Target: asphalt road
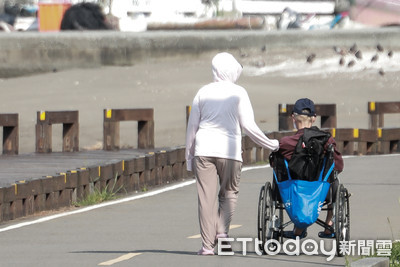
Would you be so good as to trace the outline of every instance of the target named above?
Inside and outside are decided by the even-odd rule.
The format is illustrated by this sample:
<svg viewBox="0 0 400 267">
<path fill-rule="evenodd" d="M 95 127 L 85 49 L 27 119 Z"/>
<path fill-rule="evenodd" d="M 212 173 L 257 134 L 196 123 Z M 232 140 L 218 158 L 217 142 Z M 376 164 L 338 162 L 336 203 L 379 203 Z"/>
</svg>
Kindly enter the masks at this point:
<svg viewBox="0 0 400 267">
<path fill-rule="evenodd" d="M 125 198 L 98 206 L 71 210 L 61 213 L 9 222 L 0 226 L 0 248 L 1 266 L 130 266 L 283 266 L 319 266 L 323 265 L 342 266 L 348 261 L 357 258 L 357 250 L 354 257 L 336 257 L 329 262 L 324 254 L 308 256 L 303 253 L 299 256 L 289 256 L 282 253 L 276 256 L 268 255 L 260 256 L 256 254 L 253 243 L 247 243 L 246 256 L 240 242 L 233 242 L 234 256 L 197 256 L 196 252 L 201 246 L 197 216 L 197 198 L 194 180 L 190 179 L 140 194 L 126 196 Z M 379 240 L 393 240 L 400 239 L 400 181 L 398 177 L 400 154 L 379 156 L 345 157 L 345 169 L 339 178 L 352 194 L 350 201 L 351 209 L 351 240 L 374 240 L 375 244 Z M 272 178 L 271 170 L 268 166 L 244 167 L 241 183 L 241 189 L 238 208 L 233 220 L 230 236 L 234 238 L 256 238 L 258 193 L 262 185 Z M 312 239 L 320 243 L 316 233 L 322 229 L 316 224 L 309 229 L 308 239 Z"/>
</svg>

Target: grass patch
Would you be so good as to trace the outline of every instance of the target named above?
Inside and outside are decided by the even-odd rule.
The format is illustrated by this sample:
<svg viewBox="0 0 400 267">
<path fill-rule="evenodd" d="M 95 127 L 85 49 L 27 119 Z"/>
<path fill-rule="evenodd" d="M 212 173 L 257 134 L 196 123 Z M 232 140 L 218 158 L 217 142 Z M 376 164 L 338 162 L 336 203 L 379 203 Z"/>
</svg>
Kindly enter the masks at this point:
<svg viewBox="0 0 400 267">
<path fill-rule="evenodd" d="M 145 185 L 144 185 L 141 190 L 143 192 L 147 192 L 148 190 L 147 186 Z"/>
<path fill-rule="evenodd" d="M 395 240 L 397 241 L 393 241 L 392 245 L 391 254 L 389 261 L 389 266 L 394 267 L 400 267 L 400 240 Z M 387 219 L 389 224 L 392 236 L 392 240 L 396 239 L 394 237 L 392 225 L 390 221 L 389 216 Z M 399 199 L 399 205 L 400 203 L 400 197 Z"/>
<path fill-rule="evenodd" d="M 395 241 L 397 242 L 393 242 L 392 247 L 390 259 L 389 266 L 394 267 L 400 267 L 400 241 Z"/>
<path fill-rule="evenodd" d="M 94 191 L 85 198 L 79 201 L 73 203 L 73 205 L 77 207 L 88 206 L 101 203 L 107 201 L 117 199 L 117 194 L 121 192 L 123 190 L 123 186 L 121 185 L 120 187 L 116 188 L 117 176 L 118 175 L 116 175 L 112 184 L 111 188 L 109 188 L 109 183 L 104 189 L 100 190 L 94 187 Z M 95 179 L 98 180 L 99 178 Z"/>
</svg>

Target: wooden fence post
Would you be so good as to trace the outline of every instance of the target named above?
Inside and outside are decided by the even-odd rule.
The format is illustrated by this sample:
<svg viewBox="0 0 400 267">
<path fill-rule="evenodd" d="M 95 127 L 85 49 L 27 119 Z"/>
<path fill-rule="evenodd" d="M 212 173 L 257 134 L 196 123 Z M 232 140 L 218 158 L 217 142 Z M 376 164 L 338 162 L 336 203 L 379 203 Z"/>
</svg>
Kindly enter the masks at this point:
<svg viewBox="0 0 400 267">
<path fill-rule="evenodd" d="M 10 155 L 16 155 L 18 154 L 19 146 L 19 115 L 17 114 L 0 114 L 0 124 L 3 128 L 3 154 Z"/>
<path fill-rule="evenodd" d="M 384 114 L 392 113 L 400 113 L 400 102 L 368 102 L 368 112 L 370 116 L 369 123 L 369 128 L 371 129 L 375 129 L 384 127 Z"/>
<path fill-rule="evenodd" d="M 139 149 L 145 149 L 154 148 L 154 109 L 105 109 L 104 112 L 103 135 L 103 150 L 120 150 L 120 121 L 138 121 L 138 138 L 137 145 Z"/>
<path fill-rule="evenodd" d="M 36 138 L 36 152 L 41 153 L 48 153 L 52 152 L 52 124 L 63 124 L 63 143 L 62 152 L 72 152 L 79 151 L 79 111 L 37 111 Z"/>
</svg>

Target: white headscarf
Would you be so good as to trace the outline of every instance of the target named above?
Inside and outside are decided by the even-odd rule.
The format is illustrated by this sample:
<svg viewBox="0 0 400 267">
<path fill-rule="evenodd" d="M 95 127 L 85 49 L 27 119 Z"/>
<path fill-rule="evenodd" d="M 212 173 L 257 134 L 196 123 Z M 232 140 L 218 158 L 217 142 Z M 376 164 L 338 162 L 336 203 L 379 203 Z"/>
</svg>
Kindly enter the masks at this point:
<svg viewBox="0 0 400 267">
<path fill-rule="evenodd" d="M 214 78 L 214 81 L 218 82 L 221 81 L 228 81 L 234 83 L 237 81 L 240 76 L 241 73 L 243 68 L 241 64 L 230 54 L 226 52 L 225 52 L 217 54 L 213 59 L 212 62 L 212 70 Z"/>
</svg>

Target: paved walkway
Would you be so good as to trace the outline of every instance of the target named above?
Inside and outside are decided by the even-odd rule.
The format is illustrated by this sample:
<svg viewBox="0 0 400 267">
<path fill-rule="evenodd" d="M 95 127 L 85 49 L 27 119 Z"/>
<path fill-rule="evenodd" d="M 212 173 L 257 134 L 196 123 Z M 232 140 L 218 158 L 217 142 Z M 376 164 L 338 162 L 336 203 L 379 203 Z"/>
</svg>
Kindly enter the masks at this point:
<svg viewBox="0 0 400 267">
<path fill-rule="evenodd" d="M 139 156 L 143 156 L 149 152 L 145 150 L 129 149 L 130 150 L 110 151 L 99 150 L 65 153 L 60 152 L 52 153 L 34 153 L 11 156 L 0 156 L 0 186 L 6 187 L 16 182 L 17 181 L 39 179 L 48 176 L 56 176 L 57 174 L 81 168 L 97 167 L 100 166 L 118 162 L 123 160 L 132 159 Z"/>
</svg>

